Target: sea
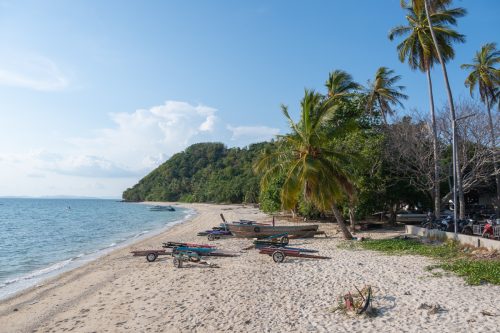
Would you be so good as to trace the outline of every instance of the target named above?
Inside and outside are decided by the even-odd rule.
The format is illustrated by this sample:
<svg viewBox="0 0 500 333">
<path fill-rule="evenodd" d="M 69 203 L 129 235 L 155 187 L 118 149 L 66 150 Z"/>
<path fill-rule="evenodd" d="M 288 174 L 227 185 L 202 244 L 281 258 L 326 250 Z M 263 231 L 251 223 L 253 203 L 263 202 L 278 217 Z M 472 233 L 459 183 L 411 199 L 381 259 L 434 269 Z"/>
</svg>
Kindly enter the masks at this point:
<svg viewBox="0 0 500 333">
<path fill-rule="evenodd" d="M 174 206 L 176 211 L 151 211 L 149 205 L 121 202 L 117 200 L 85 199 L 39 199 L 17 198 L 0 198 L 0 301 L 26 288 L 43 283 L 43 280 L 82 265 L 120 247 L 161 232 L 176 224 L 188 219 L 196 213 L 192 210 Z"/>
</svg>

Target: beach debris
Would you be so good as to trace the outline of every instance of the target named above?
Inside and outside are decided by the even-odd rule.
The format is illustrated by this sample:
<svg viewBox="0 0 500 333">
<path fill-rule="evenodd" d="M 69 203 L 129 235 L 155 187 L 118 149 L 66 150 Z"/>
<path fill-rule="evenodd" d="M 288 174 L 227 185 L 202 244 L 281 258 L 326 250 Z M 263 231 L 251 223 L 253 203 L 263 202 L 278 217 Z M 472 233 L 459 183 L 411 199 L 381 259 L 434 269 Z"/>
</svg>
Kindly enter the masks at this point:
<svg viewBox="0 0 500 333">
<path fill-rule="evenodd" d="M 417 308 L 419 309 L 428 310 L 428 314 L 436 314 L 440 312 L 446 312 L 447 310 L 436 303 L 437 304 L 431 304 L 423 303 Z"/>
<path fill-rule="evenodd" d="M 499 316 L 499 314 L 495 314 L 485 310 L 482 310 L 481 313 L 482 315 L 487 316 Z"/>
<path fill-rule="evenodd" d="M 360 289 L 354 285 L 355 291 L 350 291 L 342 295 L 337 298 L 337 306 L 332 309 L 332 312 L 340 311 L 346 314 L 353 314 L 358 315 L 365 314 L 371 316 L 375 315 L 376 313 L 375 309 L 372 307 L 373 293 L 373 289 L 371 285 L 366 285 Z"/>
</svg>

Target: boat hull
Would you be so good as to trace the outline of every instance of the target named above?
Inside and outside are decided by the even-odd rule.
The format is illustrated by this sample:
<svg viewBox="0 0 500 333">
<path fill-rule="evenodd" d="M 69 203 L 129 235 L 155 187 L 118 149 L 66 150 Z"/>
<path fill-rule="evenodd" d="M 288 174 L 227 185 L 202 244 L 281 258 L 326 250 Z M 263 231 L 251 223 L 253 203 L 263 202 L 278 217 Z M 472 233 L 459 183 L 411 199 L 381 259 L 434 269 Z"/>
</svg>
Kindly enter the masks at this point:
<svg viewBox="0 0 500 333">
<path fill-rule="evenodd" d="M 302 238 L 313 237 L 317 233 L 319 225 L 310 225 L 288 226 L 253 225 L 228 224 L 228 228 L 231 233 L 236 237 L 243 238 L 260 238 L 286 233 L 290 236 L 298 237 Z"/>
</svg>

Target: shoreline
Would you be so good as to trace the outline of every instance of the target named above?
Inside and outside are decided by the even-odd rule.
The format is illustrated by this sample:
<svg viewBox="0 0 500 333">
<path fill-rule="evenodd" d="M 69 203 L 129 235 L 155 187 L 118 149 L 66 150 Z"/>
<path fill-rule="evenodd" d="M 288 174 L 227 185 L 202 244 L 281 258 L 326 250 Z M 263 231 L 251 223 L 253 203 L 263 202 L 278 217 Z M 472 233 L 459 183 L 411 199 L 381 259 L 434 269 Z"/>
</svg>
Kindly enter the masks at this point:
<svg viewBox="0 0 500 333">
<path fill-rule="evenodd" d="M 481 311 L 497 313 L 497 296 L 500 292 L 500 287 L 491 285 L 467 286 L 462 278 L 452 275 L 434 276 L 424 268 L 434 263 L 432 259 L 415 256 L 389 256 L 365 250 L 352 251 L 338 246 L 343 242 L 337 235 L 335 224 L 320 224 L 320 229 L 327 232 L 329 238 L 293 239 L 290 245 L 316 249 L 331 260 L 288 258 L 281 264 L 275 264 L 269 256 L 260 255 L 254 250 L 242 250 L 252 244 L 252 240 L 237 238 L 222 239 L 210 243 L 222 249 L 239 253 L 240 257 L 212 259 L 220 268 L 189 264 L 180 269 L 174 268 L 170 257 L 161 257 L 149 264 L 143 257 L 133 257 L 129 252 L 136 249 L 159 248 L 164 241 L 178 241 L 207 243 L 206 238 L 197 237 L 196 233 L 219 224 L 221 211 L 228 220 L 248 219 L 262 221 L 270 218 L 257 209 L 240 205 L 182 204 L 198 211 L 197 215 L 185 223 L 177 224 L 165 232 L 115 251 L 83 266 L 66 273 L 0 304 L 0 332 L 203 332 L 402 332 L 469 332 L 495 331 L 500 324 L 499 316 L 484 316 Z M 378 309 L 378 315 L 372 318 L 363 316 L 351 317 L 332 312 L 337 296 L 367 284 L 372 285 L 375 291 L 374 307 Z M 391 237 L 394 233 L 360 232 L 364 236 L 376 238 Z M 443 310 L 433 314 L 424 308 L 424 304 L 439 304 Z"/>
<path fill-rule="evenodd" d="M 50 265 L 17 277 L 7 280 L 5 285 L 0 290 L 0 303 L 8 300 L 30 290 L 36 286 L 44 284 L 52 279 L 56 279 L 63 274 L 79 268 L 99 259 L 116 251 L 143 241 L 168 231 L 171 228 L 178 224 L 186 222 L 192 219 L 197 214 L 196 210 L 183 207 L 180 203 L 175 205 L 186 209 L 186 216 L 178 220 L 172 221 L 156 229 L 138 232 L 140 233 L 117 243 L 113 243 L 108 246 L 101 248 L 50 264 Z M 154 202 L 144 202 L 139 204 L 151 205 Z M 166 203 L 160 203 L 160 205 L 166 205 Z"/>
</svg>

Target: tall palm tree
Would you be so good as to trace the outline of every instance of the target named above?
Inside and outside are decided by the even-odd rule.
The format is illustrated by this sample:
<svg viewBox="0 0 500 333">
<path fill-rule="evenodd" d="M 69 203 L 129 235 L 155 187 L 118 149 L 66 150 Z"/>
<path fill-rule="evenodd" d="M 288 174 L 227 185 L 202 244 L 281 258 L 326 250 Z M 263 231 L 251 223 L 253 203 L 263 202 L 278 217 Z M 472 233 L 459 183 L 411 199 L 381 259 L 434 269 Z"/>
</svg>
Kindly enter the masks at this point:
<svg viewBox="0 0 500 333">
<path fill-rule="evenodd" d="M 383 121 L 387 126 L 387 115 L 395 114 L 392 108 L 394 106 L 399 106 L 403 107 L 401 100 L 404 99 L 404 100 L 408 99 L 408 96 L 402 92 L 406 88 L 403 86 L 395 86 L 395 83 L 401 79 L 401 75 L 393 75 L 394 71 L 386 67 L 380 67 L 377 71 L 373 82 L 369 82 L 368 92 L 367 109 L 372 112 L 375 108 L 377 106 L 382 115 Z"/>
<path fill-rule="evenodd" d="M 445 61 L 442 55 L 438 40 L 436 36 L 431 18 L 431 14 L 439 12 L 446 9 L 446 7 L 452 3 L 452 0 L 400 0 L 401 6 L 405 7 L 409 5 L 417 12 L 424 10 L 429 24 L 429 30 L 436 50 L 436 54 L 442 69 L 448 100 L 452 124 L 453 142 L 453 148 L 452 146 L 454 173 L 453 171 L 454 187 L 453 189 L 454 193 L 454 203 L 456 208 L 456 187 L 463 194 L 459 163 L 457 155 L 457 133 L 456 129 L 457 125 L 457 121 L 451 88 L 449 82 Z M 461 218 L 464 218 L 465 209 L 463 200 L 461 200 Z M 458 8 L 463 12 L 463 17 L 466 13 L 465 9 Z"/>
<path fill-rule="evenodd" d="M 286 106 L 282 106 L 282 111 L 289 124 L 291 130 L 290 134 L 278 137 L 278 149 L 273 152 L 266 152 L 260 156 L 254 165 L 255 172 L 262 174 L 262 187 L 267 186 L 276 175 L 285 174 L 285 180 L 280 194 L 283 208 L 288 209 L 294 209 L 300 197 L 312 203 L 319 209 L 323 211 L 332 211 L 346 240 L 353 238 L 345 224 L 342 216 L 335 203 L 347 195 L 352 196 L 354 191 L 352 184 L 343 168 L 348 159 L 346 155 L 328 148 L 328 138 L 321 132 L 322 128 L 334 115 L 336 108 L 335 101 L 331 99 L 322 99 L 320 94 L 306 90 L 301 105 L 301 116 L 300 121 L 296 123 L 291 119 Z"/>
<path fill-rule="evenodd" d="M 495 155 L 496 143 L 495 134 L 491 112 L 491 106 L 497 102 L 498 94 L 498 90 L 500 86 L 500 70 L 496 68 L 500 62 L 500 51 L 496 49 L 496 43 L 488 43 L 482 46 L 481 50 L 476 53 L 472 64 L 463 64 L 460 68 L 471 70 L 465 81 L 465 85 L 470 88 L 471 97 L 473 94 L 473 90 L 478 87 L 481 100 L 487 106 L 489 124 L 489 128 L 491 139 L 492 153 L 496 180 L 497 196 L 496 200 L 497 214 L 499 213 L 500 199 L 500 178 L 499 171 Z"/>
<path fill-rule="evenodd" d="M 427 76 L 430 105 L 430 109 L 433 143 L 434 167 L 434 187 L 433 191 L 434 203 L 434 214 L 436 217 L 440 216 L 440 190 L 439 185 L 440 181 L 439 154 L 437 132 L 431 73 L 431 69 L 434 64 L 438 62 L 438 49 L 441 50 L 442 57 L 446 62 L 454 57 L 454 51 L 452 47 L 452 42 L 464 42 L 464 36 L 448 27 L 456 23 L 456 18 L 463 15 L 462 9 L 447 10 L 443 8 L 440 12 L 435 12 L 428 16 L 422 6 L 405 6 L 407 13 L 406 17 L 408 25 L 397 26 L 390 31 L 389 36 L 390 40 L 402 36 L 407 37 L 397 47 L 399 59 L 402 62 L 407 61 L 411 69 L 425 72 Z M 431 34 L 431 25 L 435 33 L 436 39 L 439 44 L 439 48 L 435 48 Z"/>
</svg>

